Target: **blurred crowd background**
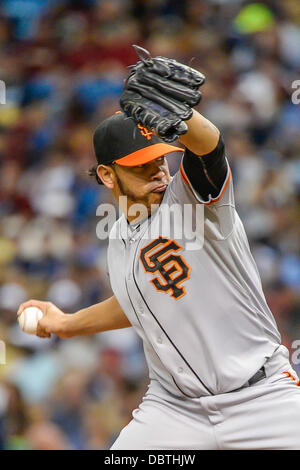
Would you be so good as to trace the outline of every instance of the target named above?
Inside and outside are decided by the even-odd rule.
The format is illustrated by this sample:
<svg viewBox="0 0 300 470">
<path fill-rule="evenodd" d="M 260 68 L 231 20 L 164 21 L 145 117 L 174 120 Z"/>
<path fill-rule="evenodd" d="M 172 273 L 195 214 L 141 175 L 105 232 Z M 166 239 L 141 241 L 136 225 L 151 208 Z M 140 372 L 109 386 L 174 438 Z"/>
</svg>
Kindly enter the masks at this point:
<svg viewBox="0 0 300 470">
<path fill-rule="evenodd" d="M 246 228 L 252 250 L 260 271 L 268 303 L 275 317 L 285 345 L 293 352 L 292 342 L 300 336 L 300 106 L 292 103 L 293 81 L 300 79 L 300 0 L 271 0 L 257 3 L 234 0 L 1 0 L 0 5 L 0 79 L 6 83 L 6 104 L 0 104 L 0 338 L 6 343 L 6 365 L 0 365 L 0 449 L 107 449 L 130 418 L 132 409 L 137 406 L 147 386 L 147 372 L 140 342 L 133 331 L 129 329 L 69 340 L 43 339 L 23 334 L 16 323 L 16 310 L 20 303 L 31 298 L 52 301 L 65 311 L 70 313 L 111 296 L 106 267 L 106 242 L 96 237 L 96 208 L 102 202 L 111 202 L 110 194 L 87 175 L 87 170 L 94 164 L 92 133 L 99 122 L 119 109 L 118 100 L 129 66 L 138 61 L 132 43 L 144 46 L 154 55 L 173 57 L 202 71 L 207 77 L 199 110 L 222 130 L 233 174 L 237 207 Z M 173 172 L 177 171 L 179 161 L 176 157 L 169 161 Z"/>
</svg>

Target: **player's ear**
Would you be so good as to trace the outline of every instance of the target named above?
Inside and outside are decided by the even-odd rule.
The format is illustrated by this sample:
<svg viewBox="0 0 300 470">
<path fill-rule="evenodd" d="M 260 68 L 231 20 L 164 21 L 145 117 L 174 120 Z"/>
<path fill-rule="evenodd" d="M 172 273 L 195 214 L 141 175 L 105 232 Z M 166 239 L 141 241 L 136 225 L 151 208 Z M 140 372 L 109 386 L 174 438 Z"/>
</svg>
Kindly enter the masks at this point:
<svg viewBox="0 0 300 470">
<path fill-rule="evenodd" d="M 110 189 L 114 189 L 113 188 L 115 184 L 115 175 L 113 170 L 111 166 L 107 165 L 98 165 L 97 169 L 96 171 L 99 178 L 100 178 L 104 185 Z"/>
</svg>

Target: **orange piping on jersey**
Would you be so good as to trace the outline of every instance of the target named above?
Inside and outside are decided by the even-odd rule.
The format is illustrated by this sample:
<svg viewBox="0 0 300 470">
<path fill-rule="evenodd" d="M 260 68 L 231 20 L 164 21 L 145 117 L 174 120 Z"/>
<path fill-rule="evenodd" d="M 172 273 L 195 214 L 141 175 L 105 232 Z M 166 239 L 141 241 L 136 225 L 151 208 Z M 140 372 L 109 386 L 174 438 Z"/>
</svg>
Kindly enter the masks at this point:
<svg viewBox="0 0 300 470">
<path fill-rule="evenodd" d="M 203 202 L 204 205 L 209 205 L 214 203 L 220 200 L 224 194 L 227 187 L 231 178 L 231 170 L 229 164 L 228 166 L 228 172 L 225 183 L 221 192 L 217 198 L 212 198 L 211 201 L 207 202 Z M 180 173 L 183 180 L 186 184 L 192 188 L 192 186 L 185 173 L 181 161 L 180 168 Z"/>
<path fill-rule="evenodd" d="M 186 184 L 190 186 L 190 183 L 186 176 L 186 175 L 183 169 L 182 163 L 181 161 L 180 168 L 180 173 L 183 180 Z"/>
<path fill-rule="evenodd" d="M 296 384 L 298 386 L 300 386 L 300 380 L 297 380 L 295 376 L 293 376 L 289 371 L 285 371 L 281 373 L 284 374 L 293 381 L 297 381 Z"/>
<path fill-rule="evenodd" d="M 204 203 L 205 205 L 209 205 L 216 202 L 220 200 L 224 194 L 227 187 L 231 178 L 231 170 L 229 165 L 228 168 L 228 173 L 226 181 L 222 191 L 219 196 L 215 199 L 213 199 L 209 202 L 208 203 Z"/>
</svg>

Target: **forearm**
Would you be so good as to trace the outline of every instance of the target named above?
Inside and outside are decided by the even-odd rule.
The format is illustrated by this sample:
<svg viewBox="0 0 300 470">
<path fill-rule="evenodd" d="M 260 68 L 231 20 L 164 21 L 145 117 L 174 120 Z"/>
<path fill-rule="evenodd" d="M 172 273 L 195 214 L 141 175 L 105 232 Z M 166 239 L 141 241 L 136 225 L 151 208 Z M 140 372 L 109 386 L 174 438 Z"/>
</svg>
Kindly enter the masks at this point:
<svg viewBox="0 0 300 470">
<path fill-rule="evenodd" d="M 81 310 L 73 314 L 66 314 L 63 323 L 64 336 L 69 337 L 89 335 L 105 331 L 124 328 L 132 326 L 122 310 L 114 295 L 110 298 L 104 301 Z"/>
<path fill-rule="evenodd" d="M 180 136 L 179 141 L 195 154 L 200 156 L 205 155 L 209 153 L 215 149 L 217 145 L 219 140 L 220 134 L 219 130 L 207 119 L 194 109 L 192 119 L 185 121 L 188 127 L 188 131 L 185 135 Z"/>
</svg>

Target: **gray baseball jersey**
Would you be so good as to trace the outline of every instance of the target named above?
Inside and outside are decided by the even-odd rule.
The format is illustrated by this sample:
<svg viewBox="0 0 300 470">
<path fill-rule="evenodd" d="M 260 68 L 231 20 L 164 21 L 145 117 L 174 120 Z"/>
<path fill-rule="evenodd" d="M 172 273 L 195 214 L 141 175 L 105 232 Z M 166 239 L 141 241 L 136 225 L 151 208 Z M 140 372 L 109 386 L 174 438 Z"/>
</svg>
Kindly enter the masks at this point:
<svg viewBox="0 0 300 470">
<path fill-rule="evenodd" d="M 280 344 L 280 337 L 274 318 L 266 303 L 256 265 L 250 251 L 243 225 L 235 209 L 231 172 L 228 164 L 227 176 L 219 195 L 213 199 L 204 202 L 191 185 L 182 167 L 172 179 L 164 195 L 162 203 L 153 215 L 136 226 L 130 226 L 123 214 L 111 229 L 108 252 L 108 266 L 112 289 L 124 312 L 143 341 L 145 354 L 149 369 L 150 379 L 154 379 L 173 395 L 195 398 L 225 393 L 240 388 L 265 362 Z M 172 216 L 173 206 L 190 207 L 192 222 L 200 241 L 203 230 L 202 243 L 190 249 L 190 235 L 184 231 L 178 236 L 177 230 L 182 226 L 182 218 Z M 201 224 L 197 227 L 197 209 L 201 206 L 202 213 Z"/>
</svg>

